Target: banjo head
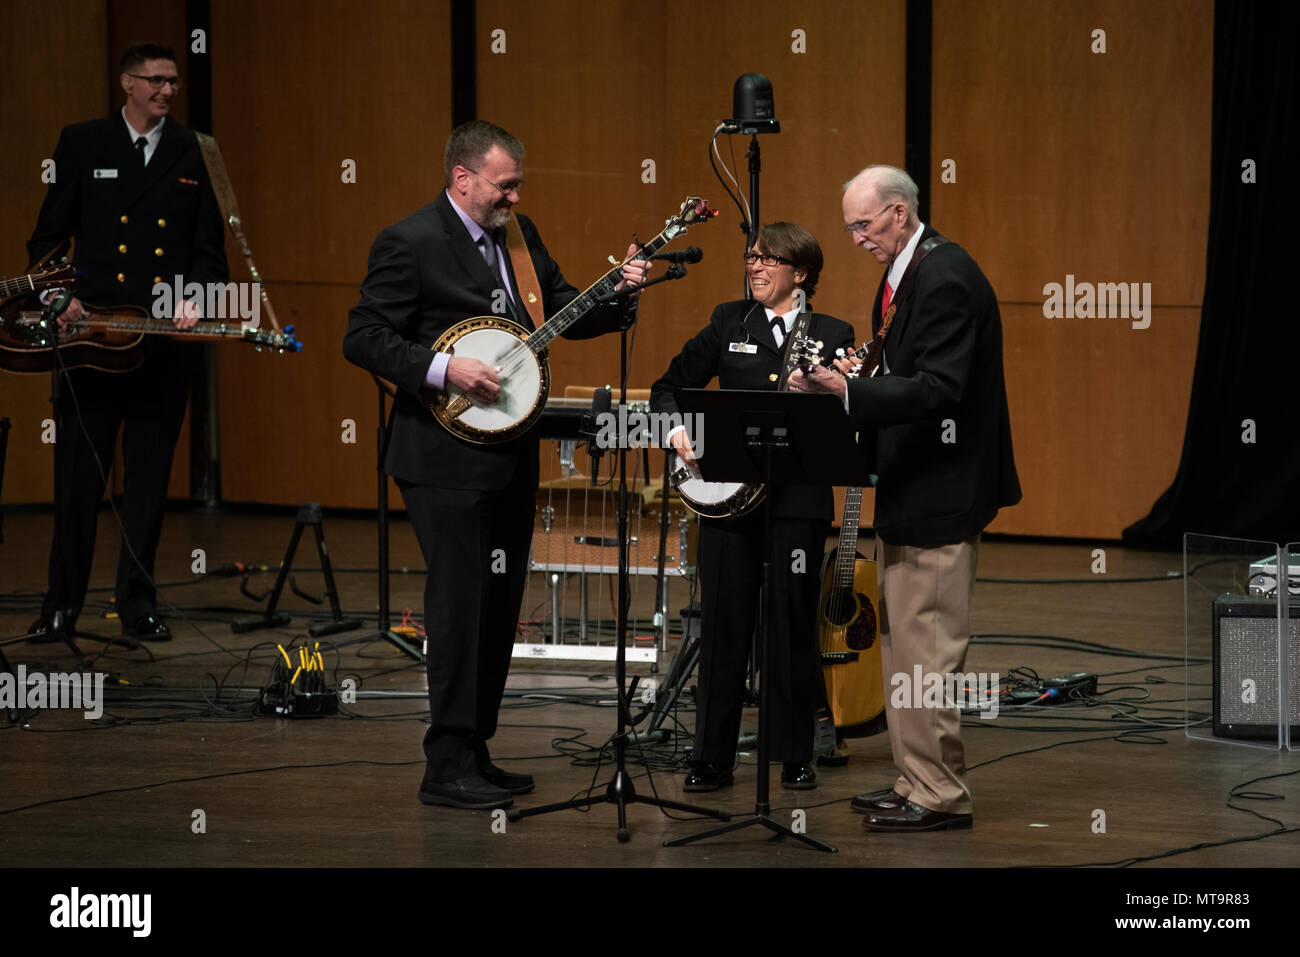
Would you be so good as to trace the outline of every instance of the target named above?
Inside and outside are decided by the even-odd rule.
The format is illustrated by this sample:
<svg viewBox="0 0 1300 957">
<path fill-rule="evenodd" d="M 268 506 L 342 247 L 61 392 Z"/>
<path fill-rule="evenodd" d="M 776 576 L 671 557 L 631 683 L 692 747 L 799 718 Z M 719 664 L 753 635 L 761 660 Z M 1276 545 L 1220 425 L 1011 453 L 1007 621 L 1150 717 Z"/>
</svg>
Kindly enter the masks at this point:
<svg viewBox="0 0 1300 957">
<path fill-rule="evenodd" d="M 671 476 L 671 482 L 683 501 L 691 510 L 704 517 L 715 518 L 735 517 L 746 513 L 762 500 L 762 486 L 744 483 L 722 482 L 711 482 L 703 479 L 696 468 L 682 463 Z"/>
<path fill-rule="evenodd" d="M 421 400 L 443 426 L 460 438 L 480 444 L 496 444 L 511 440 L 526 431 L 541 415 L 549 389 L 549 370 L 545 359 L 535 354 L 526 343 L 528 332 L 523 326 L 501 317 L 475 317 L 452 326 L 432 347 L 433 351 L 450 353 L 456 357 L 473 358 L 500 369 L 499 380 L 501 391 L 497 401 L 487 405 L 452 387 L 445 391 L 426 389 L 421 394 Z"/>
</svg>

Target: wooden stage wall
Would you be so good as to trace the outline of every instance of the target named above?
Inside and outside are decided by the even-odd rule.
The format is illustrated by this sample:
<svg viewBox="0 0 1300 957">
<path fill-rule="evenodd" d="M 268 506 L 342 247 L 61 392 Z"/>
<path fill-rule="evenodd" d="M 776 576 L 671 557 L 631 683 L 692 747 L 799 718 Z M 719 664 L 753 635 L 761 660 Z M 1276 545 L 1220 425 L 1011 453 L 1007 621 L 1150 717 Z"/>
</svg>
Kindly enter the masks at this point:
<svg viewBox="0 0 1300 957">
<path fill-rule="evenodd" d="M 934 0 L 931 182 L 922 184 L 934 224 L 979 260 L 1001 298 L 1011 415 L 1025 501 L 998 517 L 994 532 L 1112 538 L 1146 511 L 1176 471 L 1186 416 L 1204 280 L 1208 208 L 1213 3 L 1209 0 L 1167 0 L 1149 3 Z M 585 285 L 636 235 L 648 239 L 688 193 L 706 196 L 723 214 L 688 237 L 706 253 L 687 280 L 646 293 L 632 360 L 632 386 L 648 386 L 717 303 L 741 292 L 739 216 L 709 169 L 705 148 L 715 123 L 731 111 L 731 84 L 741 72 L 762 71 L 772 79 L 782 134 L 764 138 L 760 220 L 790 219 L 810 227 L 823 243 L 827 261 L 815 306 L 852 322 L 862 338 L 881 267 L 851 245 L 840 229 L 839 186 L 867 162 L 904 162 L 905 0 L 688 3 L 479 0 L 476 25 L 478 114 L 515 132 L 528 147 L 523 203 L 572 283 Z M 213 114 L 252 248 L 282 323 L 295 323 L 306 350 L 294 358 L 260 355 L 232 346 L 219 349 L 222 482 L 227 501 L 369 508 L 374 499 L 375 395 L 370 379 L 341 358 L 340 341 L 376 232 L 437 196 L 442 146 L 451 122 L 450 1 L 385 0 L 363 7 L 340 0 L 212 3 Z M 71 2 L 5 4 L 0 29 L 16 81 L 2 92 L 4 128 L 26 130 L 0 158 L 0 197 L 7 201 L 1 273 L 17 273 L 42 194 L 38 171 L 63 125 L 120 102 L 110 62 L 128 37 L 156 36 L 184 48 L 184 3 Z M 3 413 L 13 418 L 5 501 L 48 500 L 48 448 L 39 442 L 48 380 L 5 375 Z M 1134 330 L 1126 319 L 1045 319 L 1043 286 L 1077 281 L 1151 283 L 1151 327 Z M 554 347 L 554 385 L 611 383 L 617 376 L 617 338 Z M 723 155 L 745 183 L 744 141 Z M 181 448 L 172 493 L 184 495 L 189 461 Z M 355 161 L 355 183 L 342 182 L 344 161 Z M 243 278 L 241 261 L 230 247 L 232 278 Z M 45 36 L 39 48 L 13 38 Z"/>
</svg>

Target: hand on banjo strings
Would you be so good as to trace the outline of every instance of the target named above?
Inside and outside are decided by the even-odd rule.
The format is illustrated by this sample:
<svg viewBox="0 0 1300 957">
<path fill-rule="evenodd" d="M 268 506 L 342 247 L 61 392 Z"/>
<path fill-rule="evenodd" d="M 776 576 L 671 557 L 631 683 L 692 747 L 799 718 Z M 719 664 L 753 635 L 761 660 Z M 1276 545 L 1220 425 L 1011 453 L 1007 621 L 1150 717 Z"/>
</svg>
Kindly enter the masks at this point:
<svg viewBox="0 0 1300 957">
<path fill-rule="evenodd" d="M 477 359 L 466 357 L 451 357 L 448 363 L 445 376 L 446 383 L 462 391 L 468 397 L 476 401 L 488 404 L 494 403 L 499 397 L 500 393 L 498 369 Z"/>
</svg>

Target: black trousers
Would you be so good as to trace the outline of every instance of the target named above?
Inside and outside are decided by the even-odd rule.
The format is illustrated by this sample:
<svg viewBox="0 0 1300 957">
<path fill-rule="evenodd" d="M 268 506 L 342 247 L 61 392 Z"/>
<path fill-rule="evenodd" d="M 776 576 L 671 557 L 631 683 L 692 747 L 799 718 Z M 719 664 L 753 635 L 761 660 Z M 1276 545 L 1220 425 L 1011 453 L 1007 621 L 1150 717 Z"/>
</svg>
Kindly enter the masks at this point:
<svg viewBox="0 0 1300 957">
<path fill-rule="evenodd" d="M 91 571 L 106 472 L 112 467 L 118 429 L 123 429 L 123 502 L 121 510 L 124 534 L 118 560 L 116 583 L 117 612 L 124 623 L 155 613 L 154 565 L 162 524 L 175 444 L 182 423 L 197 354 L 190 348 L 153 353 L 138 370 L 116 374 L 87 369 L 72 369 L 62 378 L 56 411 L 55 472 L 55 518 L 49 564 L 49 585 L 42 609 L 46 618 L 61 609 L 76 617 L 83 605 Z"/>
<path fill-rule="evenodd" d="M 427 673 L 431 723 L 424 739 L 425 782 L 448 782 L 474 775 L 490 760 L 487 742 L 494 736 L 513 648 L 526 577 L 535 510 L 536 474 L 521 463 L 510 483 L 501 491 L 457 490 L 399 483 L 427 568 L 425 596 L 425 627 L 428 640 Z"/>
<path fill-rule="evenodd" d="M 733 521 L 702 520 L 698 560 L 701 579 L 701 651 L 698 676 L 695 760 L 730 766 L 734 763 L 741 721 L 748 660 L 754 637 L 761 590 L 763 525 L 761 508 Z M 829 525 L 825 520 L 773 519 L 772 613 L 767 665 L 759 680 L 769 684 L 769 711 L 766 720 L 768 757 L 773 761 L 804 762 L 811 760 L 816 706 L 820 696 L 820 660 L 816 629 L 816 611 L 820 585 L 819 573 Z"/>
</svg>

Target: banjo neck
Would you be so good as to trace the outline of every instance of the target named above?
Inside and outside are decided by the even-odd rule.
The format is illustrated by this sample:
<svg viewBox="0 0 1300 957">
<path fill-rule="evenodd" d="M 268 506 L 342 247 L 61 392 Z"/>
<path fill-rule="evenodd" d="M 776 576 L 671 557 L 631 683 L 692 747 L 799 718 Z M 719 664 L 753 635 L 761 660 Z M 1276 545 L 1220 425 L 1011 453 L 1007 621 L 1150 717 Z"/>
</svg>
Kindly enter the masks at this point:
<svg viewBox="0 0 1300 957">
<path fill-rule="evenodd" d="M 594 308 L 608 301 L 620 280 L 623 263 L 620 263 L 602 276 L 539 328 L 528 336 L 524 343 L 533 353 L 539 354 L 555 339 L 573 324 Z M 661 232 L 647 243 L 627 261 L 650 259 L 682 231 L 669 228 Z"/>
</svg>

